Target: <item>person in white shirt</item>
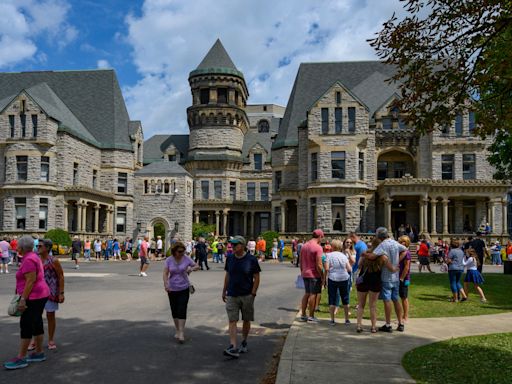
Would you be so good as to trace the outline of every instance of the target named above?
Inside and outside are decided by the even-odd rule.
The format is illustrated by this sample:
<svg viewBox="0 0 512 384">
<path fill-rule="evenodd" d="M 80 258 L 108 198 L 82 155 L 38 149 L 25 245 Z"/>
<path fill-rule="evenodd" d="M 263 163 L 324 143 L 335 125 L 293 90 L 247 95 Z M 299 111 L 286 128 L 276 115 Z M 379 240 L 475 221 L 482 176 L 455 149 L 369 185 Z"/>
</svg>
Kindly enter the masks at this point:
<svg viewBox="0 0 512 384">
<path fill-rule="evenodd" d="M 481 274 L 478 270 L 479 263 L 479 259 L 475 249 L 470 246 L 467 250 L 467 257 L 466 255 L 463 261 L 463 264 L 466 268 L 466 275 L 464 281 L 464 290 L 468 298 L 468 287 L 469 283 L 473 283 L 474 286 L 480 297 L 482 303 L 488 302 L 480 285 L 484 282 L 484 280 Z"/>
<path fill-rule="evenodd" d="M 161 236 L 157 236 L 156 249 L 156 256 L 157 258 L 161 258 L 163 256 L 162 254 L 163 246 L 163 242 Z"/>
<path fill-rule="evenodd" d="M 332 252 L 327 253 L 324 268 L 325 273 L 324 284 L 328 287 L 329 307 L 331 319 L 330 325 L 335 325 L 336 296 L 339 292 L 344 309 L 345 319 L 346 326 L 350 324 L 349 316 L 350 274 L 352 270 L 349 259 L 346 254 L 341 252 L 342 246 L 343 244 L 341 240 L 336 239 L 331 242 Z"/>
</svg>

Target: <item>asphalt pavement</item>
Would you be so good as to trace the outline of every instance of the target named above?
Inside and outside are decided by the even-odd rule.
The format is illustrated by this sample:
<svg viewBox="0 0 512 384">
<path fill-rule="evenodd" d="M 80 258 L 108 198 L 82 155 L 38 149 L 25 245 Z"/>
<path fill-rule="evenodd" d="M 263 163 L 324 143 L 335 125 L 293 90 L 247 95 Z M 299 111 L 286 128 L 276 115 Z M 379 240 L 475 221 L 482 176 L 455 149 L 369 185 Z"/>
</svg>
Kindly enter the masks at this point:
<svg viewBox="0 0 512 384">
<path fill-rule="evenodd" d="M 302 291 L 295 289 L 294 284 L 298 270 L 288 264 L 262 263 L 261 285 L 255 302 L 256 318 L 249 339 L 249 352 L 236 360 L 224 357 L 222 353 L 229 343 L 227 332 L 227 318 L 221 296 L 224 273 L 222 264 L 210 264 L 212 270 L 195 272 L 190 276 L 196 290 L 189 303 L 185 345 L 175 343 L 168 301 L 162 282 L 163 262 L 152 262 L 146 278 L 138 276 L 138 262 L 83 262 L 77 272 L 70 262 L 63 262 L 66 279 L 65 293 L 66 300 L 57 314 L 57 351 L 46 351 L 48 359 L 41 363 L 33 363 L 27 368 L 15 371 L 0 370 L 0 383 L 127 383 L 259 383 L 268 371 L 273 355 L 295 318 Z M 7 317 L 6 309 L 14 291 L 15 279 L 13 267 L 10 275 L 0 275 L 0 311 L 1 331 L 0 358 L 2 362 L 16 355 L 19 342 L 18 318 Z"/>
</svg>

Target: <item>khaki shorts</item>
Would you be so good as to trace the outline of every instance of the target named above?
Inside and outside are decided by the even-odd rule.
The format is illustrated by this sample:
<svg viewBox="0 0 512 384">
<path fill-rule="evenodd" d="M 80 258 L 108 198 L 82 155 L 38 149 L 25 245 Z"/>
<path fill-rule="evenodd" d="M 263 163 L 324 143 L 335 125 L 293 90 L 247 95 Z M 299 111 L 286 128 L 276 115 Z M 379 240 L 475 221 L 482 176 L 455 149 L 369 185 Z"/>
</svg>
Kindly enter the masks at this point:
<svg viewBox="0 0 512 384">
<path fill-rule="evenodd" d="M 244 296 L 236 296 L 238 297 L 228 296 L 226 299 L 226 309 L 229 322 L 239 321 L 239 312 L 243 313 L 242 314 L 242 320 L 247 321 L 254 321 L 254 297 L 251 295 Z"/>
</svg>

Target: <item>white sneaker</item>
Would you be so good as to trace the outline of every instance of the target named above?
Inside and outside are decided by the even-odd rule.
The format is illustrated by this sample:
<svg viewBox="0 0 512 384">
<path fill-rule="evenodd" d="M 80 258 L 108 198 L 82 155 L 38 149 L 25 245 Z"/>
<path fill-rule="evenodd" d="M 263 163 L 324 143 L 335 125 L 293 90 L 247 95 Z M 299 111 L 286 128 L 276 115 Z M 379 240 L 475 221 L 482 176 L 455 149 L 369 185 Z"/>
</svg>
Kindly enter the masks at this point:
<svg viewBox="0 0 512 384">
<path fill-rule="evenodd" d="M 75 265 L 75 269 L 78 270 L 79 269 L 79 265 Z"/>
<path fill-rule="evenodd" d="M 2 270 L 0 270 L 0 274 L 3 274 L 5 272 Z"/>
<path fill-rule="evenodd" d="M 4 272 L 7 274 L 11 273 L 7 270 Z"/>
<path fill-rule="evenodd" d="M 146 277 L 148 276 L 145 272 L 141 272 L 141 276 Z"/>
</svg>

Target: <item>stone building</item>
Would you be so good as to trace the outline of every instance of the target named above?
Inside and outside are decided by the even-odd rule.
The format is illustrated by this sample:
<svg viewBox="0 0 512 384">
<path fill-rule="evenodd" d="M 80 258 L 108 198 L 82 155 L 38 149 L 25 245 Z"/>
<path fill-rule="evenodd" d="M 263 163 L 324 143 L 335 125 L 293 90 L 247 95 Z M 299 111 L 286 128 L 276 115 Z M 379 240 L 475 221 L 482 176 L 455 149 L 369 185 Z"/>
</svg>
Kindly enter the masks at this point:
<svg viewBox="0 0 512 384">
<path fill-rule="evenodd" d="M 148 164 L 163 159 L 181 164 L 193 176 L 193 221 L 214 224 L 216 234 L 223 236 L 238 234 L 253 236 L 270 229 L 271 218 L 272 178 L 270 151 L 273 137 L 277 134 L 280 120 L 285 112 L 283 107 L 271 104 L 247 105 L 249 95 L 243 74 L 237 68 L 218 39 L 196 69 L 190 72 L 189 79 L 192 96 L 192 104 L 187 110 L 187 119 L 191 135 L 156 135 L 145 142 L 144 164 Z"/>
<path fill-rule="evenodd" d="M 153 196 L 142 194 L 135 199 L 136 189 L 141 187 L 136 175 L 144 177 L 155 169 L 143 170 L 143 133 L 141 123 L 129 118 L 115 73 L 111 70 L 89 71 L 54 71 L 11 73 L 0 73 L 0 170 L 0 228 L 6 235 L 43 234 L 49 229 L 59 227 L 83 238 L 89 238 L 113 236 L 121 239 L 139 235 L 140 224 L 153 219 L 144 215 L 139 219 L 135 217 L 134 204 L 147 205 L 146 199 L 154 200 Z M 158 217 L 167 219 L 169 223 L 178 223 L 185 236 L 191 237 L 191 227 L 188 222 L 193 212 L 184 212 L 188 205 L 175 212 L 165 201 L 160 212 L 156 209 L 148 210 Z M 187 176 L 186 172 L 176 173 L 175 166 L 169 169 L 169 173 L 185 192 Z M 178 226 L 166 226 L 170 230 Z"/>
<path fill-rule="evenodd" d="M 451 126 L 441 127 L 433 133 L 420 137 L 402 121 L 403 114 L 394 106 L 399 94 L 398 89 L 384 81 L 394 73 L 392 68 L 380 62 L 304 63 L 300 66 L 280 128 L 272 147 L 272 167 L 274 186 L 272 205 L 273 228 L 282 232 L 307 232 L 318 226 L 331 233 L 354 231 L 367 232 L 382 224 L 396 232 L 401 225 L 412 225 L 420 234 L 443 235 L 473 232 L 489 223 L 494 235 L 507 235 L 509 222 L 507 218 L 510 184 L 492 179 L 493 169 L 487 161 L 487 148 L 491 140 L 472 136 L 475 125 L 474 115 L 470 110 L 456 119 Z"/>
</svg>

